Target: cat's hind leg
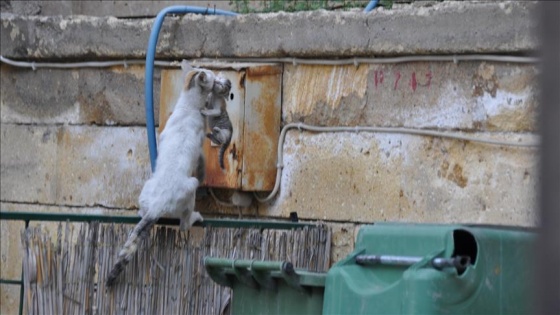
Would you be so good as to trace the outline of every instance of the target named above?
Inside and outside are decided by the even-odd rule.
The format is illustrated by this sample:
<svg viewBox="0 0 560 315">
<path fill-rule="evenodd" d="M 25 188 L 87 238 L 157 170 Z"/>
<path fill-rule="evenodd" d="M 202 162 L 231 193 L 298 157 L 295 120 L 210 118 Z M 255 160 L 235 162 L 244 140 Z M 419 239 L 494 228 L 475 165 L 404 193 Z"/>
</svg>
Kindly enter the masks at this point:
<svg viewBox="0 0 560 315">
<path fill-rule="evenodd" d="M 214 129 L 213 132 L 206 135 L 210 140 L 216 144 L 220 145 L 224 143 L 223 142 L 222 139 L 218 137 L 220 135 L 216 133 Z"/>
<path fill-rule="evenodd" d="M 185 203 L 186 209 L 184 209 L 180 219 L 180 229 L 184 231 L 192 226 L 191 219 L 190 219 L 194 211 L 196 198 L 196 189 L 198 188 L 199 182 L 196 177 L 191 177 L 186 180 L 184 184 L 186 197 L 186 201 Z"/>
</svg>

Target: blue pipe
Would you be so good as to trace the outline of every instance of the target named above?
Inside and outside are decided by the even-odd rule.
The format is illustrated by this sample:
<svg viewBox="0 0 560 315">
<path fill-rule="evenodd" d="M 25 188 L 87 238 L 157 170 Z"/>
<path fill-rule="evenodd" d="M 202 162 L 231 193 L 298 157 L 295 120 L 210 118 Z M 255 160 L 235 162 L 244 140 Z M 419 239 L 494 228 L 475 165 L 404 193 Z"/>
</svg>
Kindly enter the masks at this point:
<svg viewBox="0 0 560 315">
<path fill-rule="evenodd" d="M 366 7 L 363 12 L 369 12 L 373 10 L 377 5 L 379 1 L 380 0 L 371 0 Z"/>
<path fill-rule="evenodd" d="M 164 19 L 167 14 L 184 14 L 189 13 L 210 14 L 232 16 L 238 15 L 237 13 L 221 10 L 211 9 L 202 7 L 186 6 L 170 6 L 159 12 L 154 22 L 148 44 L 145 68 L 145 105 L 148 142 L 152 172 L 154 172 L 157 158 L 157 150 L 155 130 L 154 112 L 153 103 L 153 79 L 154 63 L 157 43 L 160 30 Z"/>
</svg>

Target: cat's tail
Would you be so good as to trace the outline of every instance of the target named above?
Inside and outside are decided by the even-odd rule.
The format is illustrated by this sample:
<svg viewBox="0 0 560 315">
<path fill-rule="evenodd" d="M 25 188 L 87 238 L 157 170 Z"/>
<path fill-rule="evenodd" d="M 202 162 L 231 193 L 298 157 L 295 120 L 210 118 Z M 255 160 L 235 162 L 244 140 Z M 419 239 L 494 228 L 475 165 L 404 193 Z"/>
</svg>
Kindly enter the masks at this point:
<svg viewBox="0 0 560 315">
<path fill-rule="evenodd" d="M 219 152 L 219 164 L 221 168 L 221 169 L 225 169 L 224 162 L 224 156 L 225 152 L 231 141 L 231 137 L 228 137 L 226 142 L 221 145 Z"/>
<path fill-rule="evenodd" d="M 126 242 L 121 250 L 118 255 L 118 259 L 115 265 L 114 265 L 107 278 L 106 285 L 107 287 L 111 287 L 115 282 L 117 278 L 122 272 L 130 261 L 135 253 L 137 251 L 140 239 L 140 236 L 145 234 L 154 226 L 157 221 L 157 218 L 150 217 L 149 215 L 145 215 L 141 220 L 135 227 L 129 236 Z"/>
</svg>

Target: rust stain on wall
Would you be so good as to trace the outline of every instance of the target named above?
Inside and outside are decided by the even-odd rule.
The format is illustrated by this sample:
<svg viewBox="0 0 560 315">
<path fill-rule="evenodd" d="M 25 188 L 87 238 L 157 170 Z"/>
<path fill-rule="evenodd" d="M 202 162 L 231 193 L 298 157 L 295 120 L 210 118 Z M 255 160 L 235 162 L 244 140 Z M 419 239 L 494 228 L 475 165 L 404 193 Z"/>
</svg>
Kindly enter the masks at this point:
<svg viewBox="0 0 560 315">
<path fill-rule="evenodd" d="M 453 182 L 462 188 L 466 187 L 468 183 L 468 178 L 464 174 L 463 168 L 460 164 L 456 163 L 453 166 L 450 171 L 450 164 L 448 160 L 444 159 L 441 164 L 440 168 L 437 173 L 438 177 L 447 179 Z M 458 157 L 455 157 L 460 159 L 460 161 L 465 160 Z"/>
<path fill-rule="evenodd" d="M 278 65 L 262 65 L 248 68 L 245 80 L 246 94 L 244 140 L 244 151 L 251 154 L 245 154 L 243 161 L 242 189 L 250 191 L 268 191 L 273 189 L 276 178 L 277 144 L 281 127 L 281 93 L 282 67 Z"/>
<path fill-rule="evenodd" d="M 130 65 L 126 67 L 118 66 L 111 67 L 110 70 L 115 73 L 124 74 L 130 74 L 134 75 L 137 79 L 142 80 L 144 79 L 145 75 L 145 69 L 144 65 Z"/>
<path fill-rule="evenodd" d="M 86 96 L 81 94 L 78 97 L 78 102 L 81 104 L 95 104 L 95 106 L 82 106 L 80 115 L 82 120 L 92 124 L 104 124 L 107 117 L 114 117 L 111 105 L 108 101 L 103 90 L 96 93 L 87 97 L 90 99 L 86 99 Z"/>
<path fill-rule="evenodd" d="M 465 177 L 463 173 L 463 168 L 459 164 L 455 164 L 452 171 L 448 174 L 447 178 L 455 183 L 460 187 L 463 188 L 467 185 L 469 179 Z"/>
<path fill-rule="evenodd" d="M 164 128 L 167 121 L 173 110 L 173 108 L 177 101 L 181 91 L 183 85 L 181 81 L 182 73 L 180 70 L 166 71 L 165 70 L 161 72 L 161 82 L 160 103 L 160 107 L 159 124 L 158 133 L 161 133 Z"/>
</svg>

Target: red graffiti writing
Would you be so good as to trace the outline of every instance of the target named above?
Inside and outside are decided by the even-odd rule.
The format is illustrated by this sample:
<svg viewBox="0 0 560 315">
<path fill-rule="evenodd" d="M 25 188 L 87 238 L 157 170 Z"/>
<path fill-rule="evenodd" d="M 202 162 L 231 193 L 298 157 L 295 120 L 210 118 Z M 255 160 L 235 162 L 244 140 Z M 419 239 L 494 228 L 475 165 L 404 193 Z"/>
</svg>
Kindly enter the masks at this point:
<svg viewBox="0 0 560 315">
<path fill-rule="evenodd" d="M 413 91 L 414 92 L 415 92 L 418 84 L 416 78 L 416 74 L 414 71 L 411 76 L 410 84 Z"/>
<path fill-rule="evenodd" d="M 426 79 L 426 83 L 422 84 L 417 84 L 421 86 L 427 87 L 429 88 L 431 84 L 432 76 L 433 78 L 431 71 L 428 71 L 425 75 Z"/>
<path fill-rule="evenodd" d="M 424 75 L 425 79 L 422 79 L 422 74 L 417 75 L 415 71 L 410 74 L 409 85 L 412 91 L 415 93 L 419 86 L 422 87 L 430 87 L 432 79 L 433 79 L 433 75 L 431 71 L 427 71 Z M 382 87 L 384 80 L 384 72 L 380 70 L 374 70 L 374 82 L 375 88 Z M 397 70 L 393 72 L 394 77 L 393 90 L 397 90 L 399 87 L 399 82 L 403 76 L 400 71 Z M 420 76 L 420 80 L 418 80 L 418 76 Z"/>
<path fill-rule="evenodd" d="M 430 87 L 431 83 L 432 75 L 431 71 L 428 71 L 426 74 L 427 81 L 426 86 L 429 87 Z"/>
</svg>

